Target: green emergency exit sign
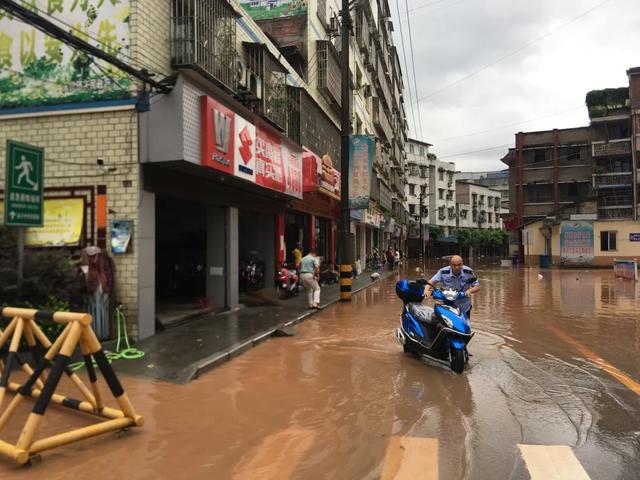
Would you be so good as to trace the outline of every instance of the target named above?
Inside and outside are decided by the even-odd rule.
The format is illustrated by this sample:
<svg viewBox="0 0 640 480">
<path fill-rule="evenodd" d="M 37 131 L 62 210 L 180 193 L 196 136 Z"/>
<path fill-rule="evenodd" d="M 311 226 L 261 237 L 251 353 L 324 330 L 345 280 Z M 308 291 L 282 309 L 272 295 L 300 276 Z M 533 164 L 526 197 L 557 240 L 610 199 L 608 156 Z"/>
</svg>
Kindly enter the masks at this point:
<svg viewBox="0 0 640 480">
<path fill-rule="evenodd" d="M 4 200 L 4 223 L 8 226 L 38 227 L 43 225 L 43 194 L 44 172 L 44 150 L 41 148 L 13 141 L 7 140 L 7 151 Z"/>
</svg>

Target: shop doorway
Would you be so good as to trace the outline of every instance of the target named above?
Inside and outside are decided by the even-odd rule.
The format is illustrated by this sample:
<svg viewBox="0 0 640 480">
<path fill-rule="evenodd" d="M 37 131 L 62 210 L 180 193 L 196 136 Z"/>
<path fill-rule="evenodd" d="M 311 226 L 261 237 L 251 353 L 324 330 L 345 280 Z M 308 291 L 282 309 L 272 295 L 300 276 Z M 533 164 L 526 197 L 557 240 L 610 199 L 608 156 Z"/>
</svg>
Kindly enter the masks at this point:
<svg viewBox="0 0 640 480">
<path fill-rule="evenodd" d="M 176 198 L 157 195 L 156 201 L 156 312 L 160 323 L 166 326 L 179 320 L 187 313 L 200 310 L 208 307 L 206 300 L 207 280 L 206 274 L 207 256 L 207 209 L 205 205 Z"/>
<path fill-rule="evenodd" d="M 303 255 L 307 253 L 309 248 L 309 239 L 307 234 L 309 227 L 309 215 L 296 212 L 287 212 L 285 215 L 285 243 L 286 261 L 292 264 L 294 263 L 293 250 L 298 242 L 302 242 L 302 247 Z"/>
<path fill-rule="evenodd" d="M 270 287 L 274 286 L 275 270 L 275 216 L 247 210 L 238 210 L 238 234 L 239 240 L 238 244 L 239 262 L 239 286 L 240 292 L 249 292 L 259 290 L 265 287 Z"/>
</svg>

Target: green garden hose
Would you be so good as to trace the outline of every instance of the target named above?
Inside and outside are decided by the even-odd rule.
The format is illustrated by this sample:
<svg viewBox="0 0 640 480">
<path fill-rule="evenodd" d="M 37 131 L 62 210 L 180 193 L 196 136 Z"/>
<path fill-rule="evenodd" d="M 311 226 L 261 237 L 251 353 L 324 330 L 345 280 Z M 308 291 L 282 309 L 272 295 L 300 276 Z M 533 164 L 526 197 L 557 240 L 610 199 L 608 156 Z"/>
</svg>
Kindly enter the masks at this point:
<svg viewBox="0 0 640 480">
<path fill-rule="evenodd" d="M 118 305 L 115 310 L 116 318 L 117 337 L 116 346 L 116 352 L 106 351 L 105 349 L 105 355 L 110 364 L 111 363 L 116 360 L 123 359 L 129 360 L 142 358 L 145 354 L 144 352 L 135 348 L 131 347 L 128 339 L 126 318 L 123 312 L 123 305 Z M 69 368 L 73 371 L 79 370 L 85 366 L 85 361 L 70 363 Z M 121 350 L 120 347 L 122 337 L 124 337 L 125 348 Z M 92 359 L 93 366 L 96 367 L 97 365 L 94 359 Z"/>
</svg>

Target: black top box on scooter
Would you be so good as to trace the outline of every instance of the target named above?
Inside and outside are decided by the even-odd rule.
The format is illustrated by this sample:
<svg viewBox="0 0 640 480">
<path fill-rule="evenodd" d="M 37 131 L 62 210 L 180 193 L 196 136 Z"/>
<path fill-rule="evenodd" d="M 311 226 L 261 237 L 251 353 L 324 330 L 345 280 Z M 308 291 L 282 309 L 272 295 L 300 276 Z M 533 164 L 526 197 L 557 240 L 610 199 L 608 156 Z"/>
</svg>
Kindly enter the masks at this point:
<svg viewBox="0 0 640 480">
<path fill-rule="evenodd" d="M 424 298 L 424 293 L 425 285 L 421 283 L 404 279 L 397 282 L 396 285 L 396 293 L 399 298 L 405 303 L 416 302 L 422 302 Z"/>
</svg>

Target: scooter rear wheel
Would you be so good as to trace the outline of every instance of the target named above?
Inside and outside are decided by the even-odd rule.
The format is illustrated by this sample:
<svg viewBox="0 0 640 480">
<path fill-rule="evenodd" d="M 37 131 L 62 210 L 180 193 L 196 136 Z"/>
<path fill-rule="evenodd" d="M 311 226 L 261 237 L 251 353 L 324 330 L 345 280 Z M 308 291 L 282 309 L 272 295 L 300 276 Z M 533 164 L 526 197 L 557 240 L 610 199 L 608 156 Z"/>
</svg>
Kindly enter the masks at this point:
<svg viewBox="0 0 640 480">
<path fill-rule="evenodd" d="M 450 364 L 451 370 L 455 373 L 460 374 L 463 372 L 465 365 L 465 354 L 464 350 L 452 349 L 450 351 Z"/>
</svg>

